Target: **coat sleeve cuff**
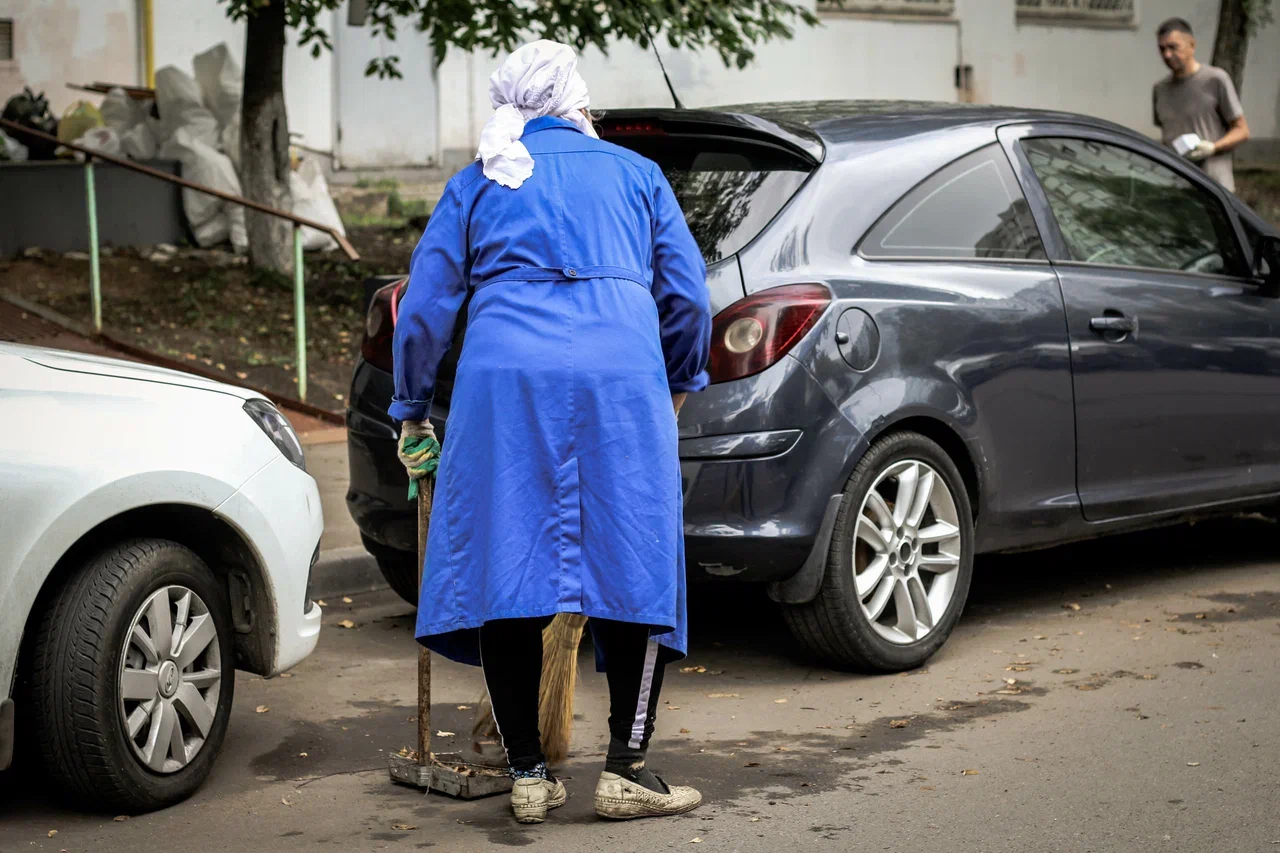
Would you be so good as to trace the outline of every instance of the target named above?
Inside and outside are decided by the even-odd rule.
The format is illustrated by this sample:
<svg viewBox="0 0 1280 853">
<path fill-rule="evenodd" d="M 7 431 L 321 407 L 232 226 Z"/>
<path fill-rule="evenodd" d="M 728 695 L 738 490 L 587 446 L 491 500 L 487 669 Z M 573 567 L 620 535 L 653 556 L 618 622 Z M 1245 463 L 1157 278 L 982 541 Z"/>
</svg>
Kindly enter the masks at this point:
<svg viewBox="0 0 1280 853">
<path fill-rule="evenodd" d="M 407 421 L 418 422 L 427 420 L 431 407 L 431 401 L 399 400 L 394 400 L 388 410 L 389 416 L 398 423 Z"/>
<path fill-rule="evenodd" d="M 704 390 L 709 385 L 709 376 L 705 369 L 687 380 L 676 382 L 669 382 L 669 386 L 671 393 L 692 393 Z"/>
</svg>

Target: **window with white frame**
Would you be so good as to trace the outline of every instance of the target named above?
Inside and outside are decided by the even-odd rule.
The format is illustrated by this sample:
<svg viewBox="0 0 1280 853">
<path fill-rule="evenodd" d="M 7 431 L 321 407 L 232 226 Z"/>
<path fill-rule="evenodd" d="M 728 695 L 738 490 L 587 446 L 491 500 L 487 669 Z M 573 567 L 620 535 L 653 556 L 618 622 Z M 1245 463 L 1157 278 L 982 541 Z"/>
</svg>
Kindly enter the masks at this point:
<svg viewBox="0 0 1280 853">
<path fill-rule="evenodd" d="M 14 60 L 14 23 L 12 19 L 0 18 L 0 62 L 7 62 Z"/>
<path fill-rule="evenodd" d="M 1136 22 L 1135 0 L 1016 0 L 1017 19 L 1021 22 L 1068 23 L 1092 24 L 1114 26 L 1130 26 Z"/>
<path fill-rule="evenodd" d="M 818 10 L 824 12 L 848 12 L 868 14 L 895 15 L 950 16 L 955 12 L 955 0 L 818 0 Z"/>
</svg>

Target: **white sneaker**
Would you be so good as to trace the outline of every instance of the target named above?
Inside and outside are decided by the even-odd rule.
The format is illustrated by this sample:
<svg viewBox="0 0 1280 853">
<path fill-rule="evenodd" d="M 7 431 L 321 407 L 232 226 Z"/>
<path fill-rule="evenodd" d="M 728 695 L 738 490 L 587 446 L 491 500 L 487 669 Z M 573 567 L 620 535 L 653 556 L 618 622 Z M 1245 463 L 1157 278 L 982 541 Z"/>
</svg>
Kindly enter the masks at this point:
<svg viewBox="0 0 1280 853">
<path fill-rule="evenodd" d="M 524 824 L 544 823 L 548 811 L 565 805 L 567 801 L 567 791 L 559 780 L 554 781 L 532 778 L 515 780 L 511 796 L 511 804 L 516 820 Z"/>
<path fill-rule="evenodd" d="M 671 816 L 687 813 L 697 808 L 702 803 L 702 796 L 696 789 L 689 787 L 669 787 L 669 793 L 663 794 L 649 789 L 622 776 L 606 771 L 600 777 L 595 794 L 594 803 L 597 815 L 603 818 L 622 820 L 651 816 Z"/>
</svg>

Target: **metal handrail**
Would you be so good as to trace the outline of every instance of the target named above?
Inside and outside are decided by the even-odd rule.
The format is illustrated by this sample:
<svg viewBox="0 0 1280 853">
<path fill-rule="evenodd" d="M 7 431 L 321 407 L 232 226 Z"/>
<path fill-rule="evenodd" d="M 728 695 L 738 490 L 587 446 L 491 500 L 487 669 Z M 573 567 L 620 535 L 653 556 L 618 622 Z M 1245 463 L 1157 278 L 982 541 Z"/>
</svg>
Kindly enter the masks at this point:
<svg viewBox="0 0 1280 853">
<path fill-rule="evenodd" d="M 99 334 L 103 333 L 101 307 L 102 303 L 95 184 L 93 159 L 97 159 L 270 215 L 294 223 L 294 294 L 297 377 L 299 399 L 305 402 L 307 389 L 305 309 L 305 281 L 303 255 L 302 227 L 309 227 L 328 234 L 334 238 L 350 260 L 359 260 L 360 255 L 343 234 L 333 227 L 307 218 L 151 168 L 125 158 L 99 152 L 74 143 L 62 142 L 55 137 L 8 120 L 0 119 L 0 127 L 27 136 L 56 144 L 85 155 L 86 198 L 88 210 L 90 249 L 91 298 L 94 330 Z"/>
</svg>

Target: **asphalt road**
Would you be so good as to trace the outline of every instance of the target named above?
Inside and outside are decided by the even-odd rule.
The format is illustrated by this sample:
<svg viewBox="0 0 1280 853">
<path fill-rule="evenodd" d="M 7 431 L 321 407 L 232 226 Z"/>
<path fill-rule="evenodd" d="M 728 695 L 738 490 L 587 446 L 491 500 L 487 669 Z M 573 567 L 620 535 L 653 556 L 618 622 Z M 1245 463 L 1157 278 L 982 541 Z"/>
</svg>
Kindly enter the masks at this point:
<svg viewBox="0 0 1280 853">
<path fill-rule="evenodd" d="M 708 670 L 669 673 L 651 765 L 670 780 L 698 785 L 707 797 L 703 809 L 679 818 L 609 825 L 594 818 L 590 801 L 605 742 L 605 690 L 584 648 L 574 757 L 563 772 L 573 798 L 542 827 L 514 825 L 504 798 L 463 803 L 389 784 L 384 755 L 412 742 L 415 705 L 410 611 L 383 592 L 330 603 L 326 624 L 349 618 L 357 627 L 326 629 L 319 651 L 288 678 L 269 682 L 240 674 L 232 727 L 213 778 L 192 801 L 169 810 L 124 821 L 67 811 L 24 775 L 0 786 L 0 851 L 162 851 L 469 850 L 531 846 L 560 853 L 673 849 L 768 851 L 801 849 L 927 851 L 1265 851 L 1280 849 L 1280 583 L 1278 527 L 1262 521 L 1233 521 L 980 561 L 969 606 L 957 631 L 926 669 L 892 678 L 852 676 L 812 665 L 795 649 L 768 603 L 757 593 L 729 590 L 694 597 L 692 655 L 684 664 Z M 433 728 L 465 734 L 480 687 L 479 672 L 438 661 Z"/>
</svg>

